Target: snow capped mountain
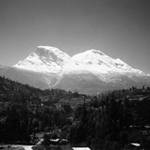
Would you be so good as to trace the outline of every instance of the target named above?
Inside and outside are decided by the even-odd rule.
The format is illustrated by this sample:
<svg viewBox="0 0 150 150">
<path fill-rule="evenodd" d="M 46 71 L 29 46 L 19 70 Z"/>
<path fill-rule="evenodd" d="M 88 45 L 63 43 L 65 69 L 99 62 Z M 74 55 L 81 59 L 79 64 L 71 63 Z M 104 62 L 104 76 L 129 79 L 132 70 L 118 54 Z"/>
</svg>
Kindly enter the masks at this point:
<svg viewBox="0 0 150 150">
<path fill-rule="evenodd" d="M 99 78 L 99 80 L 106 82 L 115 82 L 119 80 L 122 80 L 117 76 L 122 76 L 124 75 L 130 78 L 134 77 L 135 76 L 146 76 L 146 74 L 140 70 L 138 69 L 136 69 L 130 66 L 121 60 L 117 58 L 117 59 L 112 58 L 101 51 L 99 50 L 92 49 L 75 55 L 71 58 L 71 62 L 68 64 L 64 66 L 64 72 L 63 74 L 68 76 L 68 74 L 72 74 L 70 75 L 77 74 L 91 74 L 95 75 L 95 77 Z"/>
<path fill-rule="evenodd" d="M 49 73 L 58 73 L 62 71 L 63 67 L 71 58 L 71 57 L 57 48 L 53 47 L 43 46 L 38 46 L 36 50 L 30 54 L 29 55 L 28 57 L 23 60 L 18 62 L 14 67 L 21 69 L 28 70 L 36 72 Z"/>
<path fill-rule="evenodd" d="M 93 49 L 77 54 L 72 57 L 57 48 L 53 47 L 45 46 L 38 46 L 36 50 L 30 54 L 29 55 L 28 57 L 23 60 L 18 62 L 14 67 L 25 70 L 28 70 L 36 72 L 47 73 L 68 73 L 76 71 L 83 72 L 81 71 L 86 71 L 98 74 L 98 73 L 102 74 L 115 73 L 130 73 L 143 74 L 142 70 L 135 69 L 130 66 L 121 60 L 119 59 L 114 59 L 102 52 L 103 51 Z"/>
<path fill-rule="evenodd" d="M 78 54 L 73 56 L 72 58 L 76 63 L 77 64 L 82 68 L 92 72 L 101 73 L 114 73 L 112 72 L 125 73 L 130 72 L 135 73 L 142 74 L 143 72 L 137 69 L 135 69 L 130 66 L 121 60 L 119 59 L 114 59 L 110 57 L 104 53 L 98 50 L 93 49 L 91 50 L 86 51 L 82 53 L 80 53 Z"/>
<path fill-rule="evenodd" d="M 6 69 L 2 67 L 0 70 L 0 75 L 6 76 L 6 77 L 16 81 L 40 88 L 44 89 L 49 88 L 58 88 L 68 90 L 75 90 L 81 92 L 81 93 L 94 94 L 101 91 L 105 91 L 124 88 L 128 88 L 133 86 L 137 86 L 150 85 L 150 77 L 140 70 L 132 67 L 121 60 L 117 58 L 117 59 L 111 57 L 99 50 L 92 49 L 75 55 L 71 57 L 67 54 L 59 49 L 54 47 L 44 46 L 38 46 L 36 50 L 30 53 L 28 57 L 20 61 L 15 65 Z"/>
</svg>

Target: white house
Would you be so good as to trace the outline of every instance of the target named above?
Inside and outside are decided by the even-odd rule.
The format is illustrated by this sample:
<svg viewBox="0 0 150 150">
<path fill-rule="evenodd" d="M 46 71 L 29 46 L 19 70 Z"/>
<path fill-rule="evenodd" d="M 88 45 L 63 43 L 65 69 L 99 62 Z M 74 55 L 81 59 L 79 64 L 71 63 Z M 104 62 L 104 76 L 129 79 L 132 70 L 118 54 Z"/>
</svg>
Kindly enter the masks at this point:
<svg viewBox="0 0 150 150">
<path fill-rule="evenodd" d="M 92 150 L 88 147 L 72 147 L 73 150 Z"/>
</svg>

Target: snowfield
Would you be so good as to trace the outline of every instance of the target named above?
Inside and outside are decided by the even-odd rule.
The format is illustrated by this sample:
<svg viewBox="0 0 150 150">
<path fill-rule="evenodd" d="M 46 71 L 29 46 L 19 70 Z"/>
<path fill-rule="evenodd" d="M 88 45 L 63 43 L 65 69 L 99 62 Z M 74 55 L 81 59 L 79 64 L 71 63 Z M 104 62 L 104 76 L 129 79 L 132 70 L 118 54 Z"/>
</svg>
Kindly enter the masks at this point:
<svg viewBox="0 0 150 150">
<path fill-rule="evenodd" d="M 144 72 L 138 69 L 134 68 L 118 58 L 113 58 L 109 56 L 102 51 L 93 49 L 84 51 L 73 56 L 72 57 L 58 48 L 49 46 L 38 46 L 35 50 L 30 53 L 24 60 L 20 60 L 18 63 L 11 67 L 0 67 L 0 75 L 10 79 L 24 84 L 28 84 L 34 87 L 42 89 L 55 88 L 67 90 L 76 91 L 87 94 L 94 94 L 106 91 L 128 88 L 133 86 L 142 87 L 143 85 L 148 86 L 150 85 L 150 75 L 145 74 Z"/>
</svg>

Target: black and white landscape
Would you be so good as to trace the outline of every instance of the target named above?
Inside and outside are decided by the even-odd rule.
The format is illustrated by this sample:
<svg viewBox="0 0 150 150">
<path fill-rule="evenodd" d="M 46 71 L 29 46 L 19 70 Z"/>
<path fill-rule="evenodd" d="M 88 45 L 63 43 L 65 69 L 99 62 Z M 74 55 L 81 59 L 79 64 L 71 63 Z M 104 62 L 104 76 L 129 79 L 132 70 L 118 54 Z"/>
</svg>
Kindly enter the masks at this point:
<svg viewBox="0 0 150 150">
<path fill-rule="evenodd" d="M 0 0 L 0 150 L 150 150 L 150 47 L 150 2 L 147 0 Z"/>
<path fill-rule="evenodd" d="M 48 46 L 38 46 L 35 51 L 31 52 L 25 59 L 20 61 L 15 65 L 11 67 L 1 67 L 0 75 L 24 84 L 28 84 L 31 86 L 42 89 L 63 89 L 69 91 L 75 91 L 80 93 L 89 94 L 98 94 L 102 92 L 111 91 L 121 89 L 125 89 L 133 87 L 133 86 L 137 87 L 150 86 L 150 75 L 146 74 L 142 71 L 134 68 L 129 65 L 118 58 L 116 59 L 111 57 L 99 50 L 91 49 L 75 55 L 71 57 L 66 53 L 62 51 L 57 48 Z"/>
<path fill-rule="evenodd" d="M 57 48 L 46 46 L 38 46 L 36 50 L 32 52 L 23 60 L 19 61 L 16 65 L 9 67 L 1 66 L 0 73 L 1 74 L 0 81 L 0 136 L 0 142 L 6 145 L 1 146 L 2 149 L 41 149 L 58 148 L 62 150 L 80 149 L 92 149 L 115 150 L 117 149 L 124 150 L 135 148 L 150 148 L 149 142 L 150 116 L 150 75 L 145 73 L 139 69 L 135 69 L 118 58 L 112 58 L 101 51 L 92 49 L 72 56 L 72 57 Z M 6 144 L 14 143 L 11 147 Z"/>
</svg>

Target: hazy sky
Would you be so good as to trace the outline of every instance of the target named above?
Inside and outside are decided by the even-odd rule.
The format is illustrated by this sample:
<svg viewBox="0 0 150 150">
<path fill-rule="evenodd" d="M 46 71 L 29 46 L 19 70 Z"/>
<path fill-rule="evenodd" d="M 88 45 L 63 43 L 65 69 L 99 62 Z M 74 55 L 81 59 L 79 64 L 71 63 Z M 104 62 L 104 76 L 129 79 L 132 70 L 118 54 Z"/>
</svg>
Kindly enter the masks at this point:
<svg viewBox="0 0 150 150">
<path fill-rule="evenodd" d="M 7 65 L 13 65 L 19 60 L 24 58 L 39 45 L 48 45 L 57 47 L 71 55 L 92 48 L 101 50 L 105 53 L 113 57 L 119 58 L 126 62 L 132 66 L 140 69 L 150 74 L 150 4 L 149 0 L 0 0 L 0 64 Z"/>
</svg>

